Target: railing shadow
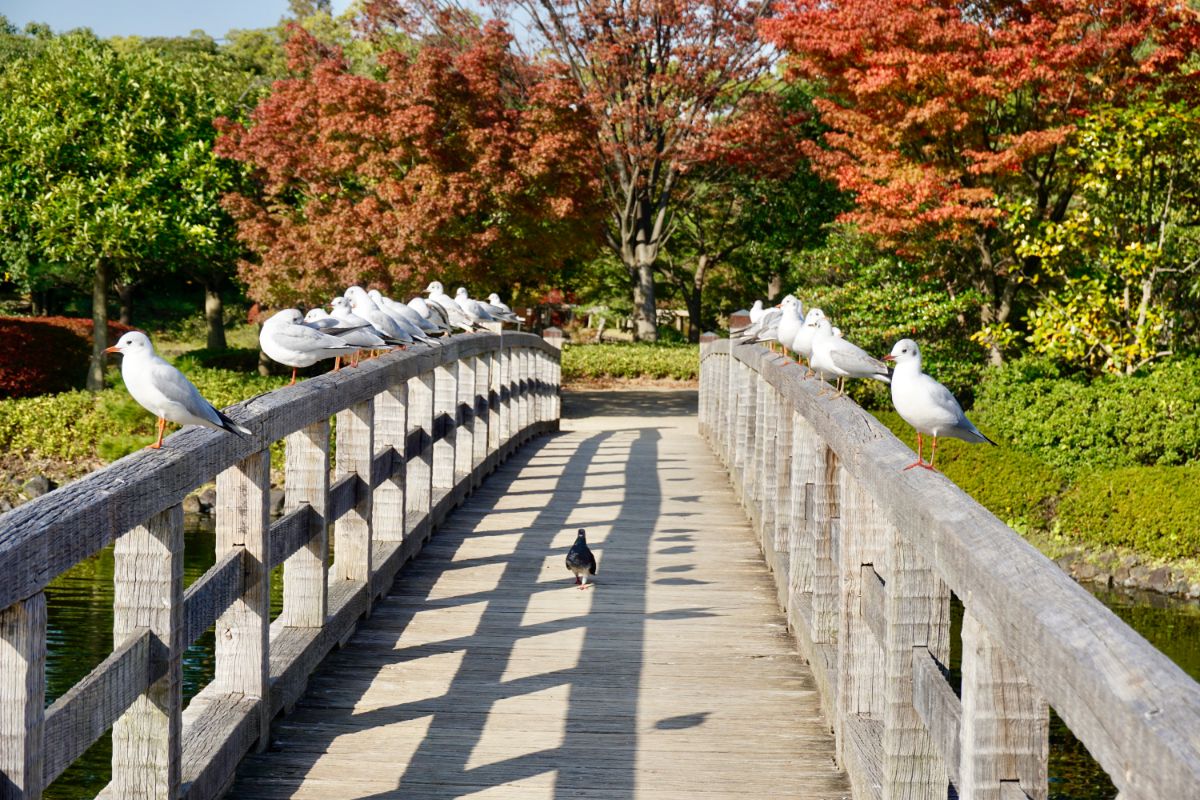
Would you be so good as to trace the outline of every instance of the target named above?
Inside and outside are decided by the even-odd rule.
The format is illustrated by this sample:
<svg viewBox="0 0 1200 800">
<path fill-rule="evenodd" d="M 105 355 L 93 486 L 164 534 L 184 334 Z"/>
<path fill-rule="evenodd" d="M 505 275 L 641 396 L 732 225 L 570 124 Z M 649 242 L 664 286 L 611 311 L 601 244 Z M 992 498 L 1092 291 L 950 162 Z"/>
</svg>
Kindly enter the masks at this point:
<svg viewBox="0 0 1200 800">
<path fill-rule="evenodd" d="M 495 472 L 398 576 L 391 593 L 343 650 L 332 655 L 311 679 L 308 692 L 291 716 L 276 723 L 270 752 L 247 759 L 228 798 L 262 797 L 260 772 L 269 775 L 271 797 L 309 796 L 371 798 L 454 798 L 505 785 L 512 796 L 576 797 L 580 789 L 591 788 L 614 800 L 634 797 L 639 679 L 642 674 L 651 537 L 664 500 L 657 481 L 645 481 L 645 465 L 658 461 L 660 433 L 653 428 L 601 431 L 583 438 L 559 436 L 532 443 Z M 577 527 L 586 527 L 601 566 L 597 588 L 579 593 L 561 562 Z M 598 490 L 588 481 L 621 461 L 625 479 L 620 501 L 581 503 L 585 493 Z M 363 773 L 347 775 L 332 759 L 352 747 Z M 658 612 L 665 619 L 707 616 L 707 608 Z M 666 721 L 667 727 L 703 724 L 700 718 Z M 504 498 L 519 494 L 521 509 L 505 508 Z"/>
</svg>

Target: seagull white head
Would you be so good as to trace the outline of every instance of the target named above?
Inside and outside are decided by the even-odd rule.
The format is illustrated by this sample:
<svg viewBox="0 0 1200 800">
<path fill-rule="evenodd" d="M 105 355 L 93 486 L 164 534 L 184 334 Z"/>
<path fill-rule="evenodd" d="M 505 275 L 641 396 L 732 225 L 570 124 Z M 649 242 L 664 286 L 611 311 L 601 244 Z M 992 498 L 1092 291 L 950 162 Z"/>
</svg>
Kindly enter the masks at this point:
<svg viewBox="0 0 1200 800">
<path fill-rule="evenodd" d="M 113 346 L 106 348 L 105 353 L 122 353 L 128 355 L 148 353 L 154 353 L 154 349 L 147 335 L 139 331 L 128 331 Z"/>
<path fill-rule="evenodd" d="M 498 294 L 494 292 L 489 294 L 488 299 L 489 304 L 496 305 L 500 305 L 501 300 Z"/>
<path fill-rule="evenodd" d="M 911 339 L 902 339 L 895 344 L 890 354 L 883 358 L 884 361 L 893 361 L 898 365 L 916 361 L 919 368 L 921 357 L 920 351 L 916 342 Z"/>
<path fill-rule="evenodd" d="M 314 322 L 325 318 L 327 314 L 322 306 L 311 308 L 304 317 L 304 322 Z"/>
<path fill-rule="evenodd" d="M 349 299 L 360 296 L 366 296 L 366 292 L 361 286 L 354 285 L 347 288 L 344 293 L 344 296 Z"/>
<path fill-rule="evenodd" d="M 349 310 L 351 306 L 351 302 L 345 297 L 335 297 L 330 304 L 333 309 Z"/>
<path fill-rule="evenodd" d="M 269 326 L 291 324 L 302 324 L 304 317 L 297 309 L 291 308 L 282 310 L 273 315 L 264 323 L 264 327 Z"/>
<path fill-rule="evenodd" d="M 467 299 L 468 297 L 468 290 L 464 287 L 458 287 L 456 291 L 456 298 Z"/>
<path fill-rule="evenodd" d="M 431 281 L 423 293 L 434 294 L 444 294 L 444 289 L 443 284 L 439 281 Z"/>
<path fill-rule="evenodd" d="M 811 308 L 805 318 L 805 326 L 812 327 L 818 327 L 821 321 L 826 319 L 824 312 L 819 308 Z"/>
</svg>

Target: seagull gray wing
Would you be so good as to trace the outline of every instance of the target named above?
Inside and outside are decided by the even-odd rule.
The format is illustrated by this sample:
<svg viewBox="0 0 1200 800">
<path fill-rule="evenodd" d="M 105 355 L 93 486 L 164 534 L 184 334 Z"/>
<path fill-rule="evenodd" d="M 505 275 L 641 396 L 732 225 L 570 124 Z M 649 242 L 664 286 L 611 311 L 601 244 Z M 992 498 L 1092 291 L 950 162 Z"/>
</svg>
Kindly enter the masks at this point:
<svg viewBox="0 0 1200 800">
<path fill-rule="evenodd" d="M 280 346 L 300 352 L 313 352 L 321 349 L 346 352 L 353 352 L 357 348 L 344 342 L 338 338 L 302 325 L 287 325 L 278 327 L 273 333 L 273 337 Z"/>
<path fill-rule="evenodd" d="M 835 339 L 833 344 L 830 348 L 830 359 L 834 366 L 851 375 L 858 376 L 878 375 L 887 377 L 888 371 L 887 366 L 881 361 L 875 358 L 854 344 L 843 339 Z"/>
<path fill-rule="evenodd" d="M 215 427 L 224 427 L 216 408 L 205 399 L 187 377 L 178 369 L 161 358 L 155 358 L 148 370 L 150 382 L 167 401 L 178 406 L 189 414 L 210 421 Z"/>
</svg>

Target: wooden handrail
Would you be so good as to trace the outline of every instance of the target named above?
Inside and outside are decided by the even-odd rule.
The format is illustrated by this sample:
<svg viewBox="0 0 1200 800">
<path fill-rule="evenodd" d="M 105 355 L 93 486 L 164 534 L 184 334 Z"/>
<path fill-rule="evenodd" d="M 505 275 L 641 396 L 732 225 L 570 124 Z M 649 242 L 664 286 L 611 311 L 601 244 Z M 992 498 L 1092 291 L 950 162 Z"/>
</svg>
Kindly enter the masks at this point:
<svg viewBox="0 0 1200 800">
<path fill-rule="evenodd" d="M 710 340 L 702 343 L 700 429 L 731 472 L 731 479 L 758 531 L 799 647 L 812 664 L 857 797 L 941 796 L 952 779 L 963 798 L 1046 797 L 1047 704 L 1053 707 L 1110 776 L 1124 800 L 1200 796 L 1200 686 L 1009 528 L 940 474 L 903 470 L 914 455 L 874 418 L 847 398 L 838 398 L 795 363 L 762 347 Z M 950 591 L 965 607 L 962 700 L 954 696 L 937 668 L 948 662 Z"/>
<path fill-rule="evenodd" d="M 113 780 L 103 797 L 211 798 L 223 791 L 239 759 L 252 747 L 265 745 L 270 716 L 296 702 L 311 672 L 333 645 L 346 640 L 407 559 L 416 554 L 442 518 L 522 442 L 558 427 L 559 349 L 530 333 L 478 333 L 453 337 L 438 346 L 397 352 L 250 399 L 228 411 L 254 435 L 243 438 L 193 427 L 171 437 L 162 451 L 136 453 L 0 517 L 0 779 L 0 798 L 33 798 L 110 726 L 114 732 Z M 43 709 L 46 626 L 44 587 L 62 572 L 116 540 L 116 633 L 118 648 L 48 710 Z M 217 563 L 186 591 L 182 591 L 182 498 L 216 477 Z M 218 628 L 215 677 L 182 711 L 181 652 L 215 621 Z M 269 523 L 269 446 L 282 438 L 287 444 L 285 516 Z M 284 614 L 272 624 L 268 619 L 269 573 L 284 563 Z M 326 525 L 337 524 L 339 540 L 333 571 L 326 571 Z M 330 417 L 337 415 L 337 482 L 330 479 Z"/>
</svg>

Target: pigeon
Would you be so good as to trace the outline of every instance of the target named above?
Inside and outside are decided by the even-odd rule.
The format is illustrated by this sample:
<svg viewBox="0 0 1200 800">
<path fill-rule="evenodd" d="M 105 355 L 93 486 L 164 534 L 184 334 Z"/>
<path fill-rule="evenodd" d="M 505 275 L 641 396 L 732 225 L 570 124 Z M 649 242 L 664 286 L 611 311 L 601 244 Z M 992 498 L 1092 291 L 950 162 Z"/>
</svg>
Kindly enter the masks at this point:
<svg viewBox="0 0 1200 800">
<path fill-rule="evenodd" d="M 839 382 L 839 395 L 842 391 L 841 384 L 844 377 L 863 378 L 871 378 L 886 383 L 891 382 L 887 365 L 867 353 L 856 345 L 843 338 L 834 337 L 829 319 L 822 317 L 817 320 L 815 333 L 812 340 L 812 354 L 810 360 L 810 367 L 824 378 L 830 375 L 838 376 Z"/>
<path fill-rule="evenodd" d="M 358 351 L 359 347 L 305 325 L 301 313 L 295 309 L 284 309 L 271 317 L 264 323 L 259 336 L 260 345 L 267 356 L 280 363 L 293 367 L 291 384 L 295 384 L 297 368 L 310 366 L 320 360 L 351 355 Z"/>
<path fill-rule="evenodd" d="M 938 436 L 948 436 L 972 443 L 996 444 L 977 429 L 965 415 L 959 403 L 948 388 L 921 371 L 921 355 L 917 343 L 909 338 L 897 341 L 890 354 L 883 358 L 896 364 L 891 385 L 891 397 L 897 413 L 917 431 L 918 460 L 903 469 L 920 467 L 933 471 Z M 930 462 L 924 463 L 922 456 L 922 434 L 933 436 Z"/>
<path fill-rule="evenodd" d="M 239 425 L 203 398 L 195 386 L 175 367 L 156 354 L 149 338 L 140 331 L 129 331 L 104 352 L 123 354 L 121 369 L 125 385 L 134 400 L 157 417 L 157 440 L 148 449 L 162 448 L 165 427 L 168 420 L 182 425 L 191 424 L 222 430 L 241 436 L 251 435 L 251 431 Z"/>
<path fill-rule="evenodd" d="M 597 563 L 594 555 L 587 545 L 584 529 L 579 529 L 576 540 L 568 552 L 565 563 L 568 570 L 575 574 L 575 583 L 582 590 L 587 588 L 589 574 L 594 575 L 597 571 Z"/>
</svg>

